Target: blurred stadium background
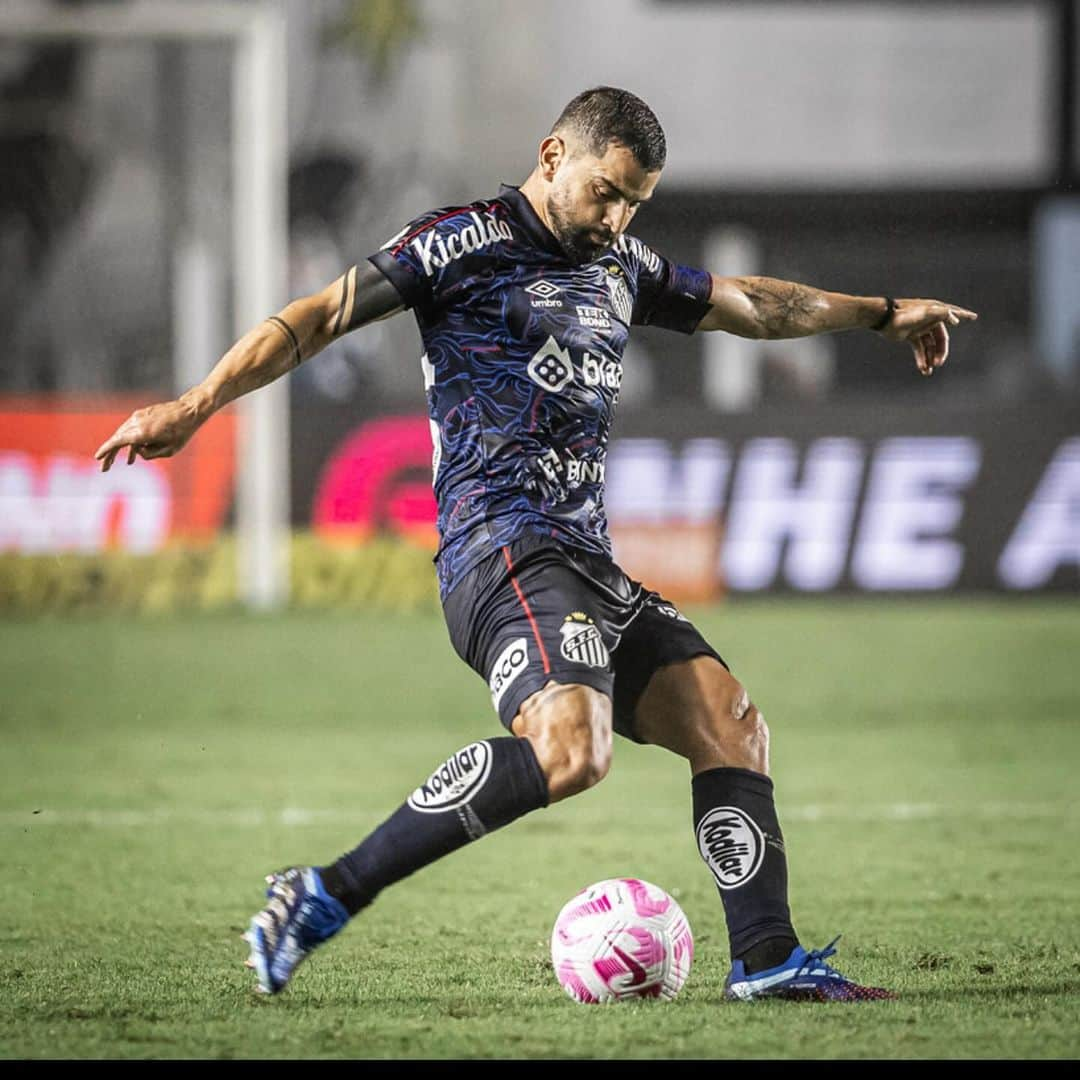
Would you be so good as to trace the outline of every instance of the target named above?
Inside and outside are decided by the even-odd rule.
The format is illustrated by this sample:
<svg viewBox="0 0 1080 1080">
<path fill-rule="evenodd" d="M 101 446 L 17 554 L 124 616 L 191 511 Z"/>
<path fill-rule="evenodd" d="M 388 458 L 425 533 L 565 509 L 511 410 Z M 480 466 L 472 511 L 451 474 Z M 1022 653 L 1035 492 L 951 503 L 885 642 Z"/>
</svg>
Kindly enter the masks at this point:
<svg viewBox="0 0 1080 1080">
<path fill-rule="evenodd" d="M 669 163 L 657 196 L 634 230 L 672 258 L 724 272 L 769 274 L 853 293 L 937 296 L 979 311 L 979 323 L 955 333 L 949 365 L 932 380 L 919 379 L 905 351 L 858 332 L 779 343 L 642 331 L 631 346 L 609 466 L 609 513 L 618 556 L 640 576 L 690 603 L 766 593 L 1076 593 L 1080 575 L 1080 101 L 1076 2 L 710 2 L 706 0 L 556 0 L 530 5 L 488 0 L 314 0 L 310 2 L 169 3 L 164 0 L 6 0 L 0 13 L 0 507 L 0 611 L 374 605 L 435 610 L 430 452 L 414 322 L 408 316 L 356 332 L 296 373 L 217 417 L 178 458 L 99 473 L 91 454 L 131 408 L 177 394 L 199 380 L 238 334 L 291 297 L 323 286 L 426 208 L 482 196 L 528 175 L 536 145 L 565 101 L 583 87 L 607 82 L 635 90 L 653 105 L 669 135 Z"/>
</svg>

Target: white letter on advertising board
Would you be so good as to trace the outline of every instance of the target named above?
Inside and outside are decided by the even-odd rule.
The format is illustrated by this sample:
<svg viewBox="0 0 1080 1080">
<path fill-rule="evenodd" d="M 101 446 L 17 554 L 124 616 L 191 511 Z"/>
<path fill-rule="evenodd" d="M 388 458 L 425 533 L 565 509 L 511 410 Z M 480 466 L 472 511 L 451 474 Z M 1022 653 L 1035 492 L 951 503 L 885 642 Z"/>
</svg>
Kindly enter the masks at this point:
<svg viewBox="0 0 1080 1080">
<path fill-rule="evenodd" d="M 974 481 L 981 463 L 981 451 L 978 443 L 968 437 L 903 437 L 884 440 L 878 447 L 871 471 L 852 563 L 852 579 L 865 589 L 934 590 L 953 586 L 963 567 L 964 551 L 960 542 L 947 537 L 961 521 L 964 507 L 962 492 Z"/>
<path fill-rule="evenodd" d="M 734 590 L 759 590 L 774 584 L 786 543 L 784 569 L 787 583 L 801 590 L 825 590 L 835 586 L 843 573 L 863 462 L 862 446 L 854 439 L 834 438 L 819 439 L 808 448 L 801 481 L 797 481 L 800 448 L 788 439 L 766 438 L 749 441 L 741 455 L 733 489 L 722 556 L 726 580 Z"/>
<path fill-rule="evenodd" d="M 999 561 L 998 574 L 1003 584 L 1012 589 L 1030 589 L 1045 586 L 1057 569 L 1064 564 L 1080 565 L 1080 437 L 1064 441 L 1046 469 L 1037 489 L 1028 504 Z"/>
</svg>

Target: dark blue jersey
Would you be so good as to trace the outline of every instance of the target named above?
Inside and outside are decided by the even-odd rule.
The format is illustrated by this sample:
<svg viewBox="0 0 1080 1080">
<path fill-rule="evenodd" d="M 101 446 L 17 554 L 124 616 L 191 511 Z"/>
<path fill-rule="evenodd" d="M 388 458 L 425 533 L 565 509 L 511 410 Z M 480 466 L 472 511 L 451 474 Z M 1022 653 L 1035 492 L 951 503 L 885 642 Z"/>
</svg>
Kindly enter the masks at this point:
<svg viewBox="0 0 1080 1080">
<path fill-rule="evenodd" d="M 436 558 L 441 594 L 447 595 L 461 575 L 488 554 L 524 534 L 540 534 L 588 551 L 611 554 L 603 498 L 606 448 L 622 375 L 622 358 L 631 324 L 652 324 L 690 334 L 707 310 L 712 281 L 706 272 L 674 264 L 634 238 L 623 235 L 607 253 L 587 265 L 572 263 L 519 189 L 503 185 L 496 199 L 431 212 L 415 220 L 369 259 L 394 285 L 417 319 L 425 351 L 422 361 L 434 447 L 433 468 L 440 545 Z"/>
</svg>

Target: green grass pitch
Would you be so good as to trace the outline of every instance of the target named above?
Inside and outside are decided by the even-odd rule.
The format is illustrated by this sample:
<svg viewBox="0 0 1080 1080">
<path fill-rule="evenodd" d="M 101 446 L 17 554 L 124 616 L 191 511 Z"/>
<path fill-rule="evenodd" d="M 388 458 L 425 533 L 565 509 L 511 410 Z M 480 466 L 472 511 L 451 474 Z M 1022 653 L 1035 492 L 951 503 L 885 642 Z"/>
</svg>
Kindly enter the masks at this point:
<svg viewBox="0 0 1080 1080">
<path fill-rule="evenodd" d="M 617 741 L 612 773 L 597 789 L 522 820 L 395 885 L 300 969 L 288 991 L 271 1000 L 255 995 L 240 933 L 262 900 L 262 875 L 291 862 L 327 862 L 354 845 L 447 755 L 473 739 L 501 734 L 483 683 L 457 660 L 438 617 L 378 614 L 32 619 L 0 622 L 1 839 L 4 847 L 0 1055 L 7 1059 L 592 1058 L 823 1059 L 1076 1058 L 1080 1053 L 1080 612 L 1075 601 L 737 601 L 692 614 L 749 689 L 772 728 L 772 769 L 787 842 L 794 924 L 809 947 L 843 934 L 834 963 L 853 978 L 897 989 L 899 1001 L 850 1005 L 726 1004 L 720 992 L 729 961 L 721 904 L 693 840 L 687 765 L 661 751 Z M 592 880 L 621 875 L 643 876 L 675 893 L 695 930 L 695 965 L 678 1000 L 589 1008 L 567 998 L 549 968 L 548 935 L 562 902 Z"/>
</svg>

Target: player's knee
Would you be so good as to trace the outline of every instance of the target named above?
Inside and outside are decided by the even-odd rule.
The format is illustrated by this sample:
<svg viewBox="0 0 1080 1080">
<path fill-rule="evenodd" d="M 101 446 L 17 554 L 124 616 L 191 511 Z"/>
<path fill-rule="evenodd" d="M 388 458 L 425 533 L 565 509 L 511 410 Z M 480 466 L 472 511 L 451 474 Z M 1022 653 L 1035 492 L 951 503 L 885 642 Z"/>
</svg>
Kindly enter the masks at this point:
<svg viewBox="0 0 1080 1080">
<path fill-rule="evenodd" d="M 767 771 L 769 731 L 763 715 L 742 685 L 735 683 L 729 696 L 712 713 L 718 722 L 720 739 L 729 747 L 729 751 L 743 762 L 745 766 L 763 772 Z"/>
<path fill-rule="evenodd" d="M 689 723 L 691 732 L 686 741 L 688 748 L 687 756 L 696 770 L 716 766 L 739 767 L 767 774 L 769 734 L 764 717 L 742 685 L 734 679 L 728 677 L 713 684 L 696 702 Z"/>
<path fill-rule="evenodd" d="M 587 686 L 551 684 L 523 704 L 513 726 L 514 732 L 529 738 L 549 784 L 550 800 L 554 802 L 592 787 L 606 776 L 611 763 L 613 741 L 610 698 Z"/>
<path fill-rule="evenodd" d="M 764 717 L 756 705 L 752 702 L 746 689 L 737 683 L 736 688 L 731 697 L 728 711 L 732 722 L 740 728 L 748 732 L 756 731 L 764 726 Z"/>
</svg>

